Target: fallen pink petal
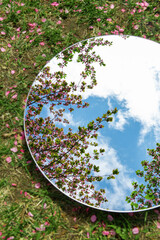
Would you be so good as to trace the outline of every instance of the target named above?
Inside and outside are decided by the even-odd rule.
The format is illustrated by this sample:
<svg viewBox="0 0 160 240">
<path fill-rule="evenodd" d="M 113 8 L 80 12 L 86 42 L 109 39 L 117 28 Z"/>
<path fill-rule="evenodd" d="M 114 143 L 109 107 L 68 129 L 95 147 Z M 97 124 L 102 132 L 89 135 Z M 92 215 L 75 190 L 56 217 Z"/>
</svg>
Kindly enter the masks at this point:
<svg viewBox="0 0 160 240">
<path fill-rule="evenodd" d="M 114 220 L 112 216 L 110 215 L 108 215 L 107 218 L 109 221 L 113 221 Z"/>
<path fill-rule="evenodd" d="M 132 229 L 132 233 L 135 235 L 139 233 L 139 228 L 137 227 L 135 227 Z"/>
<path fill-rule="evenodd" d="M 7 157 L 6 160 L 9 164 L 12 160 L 12 158 L 11 157 Z"/>
<path fill-rule="evenodd" d="M 12 152 L 17 152 L 18 151 L 17 147 L 14 147 L 10 149 Z"/>
<path fill-rule="evenodd" d="M 5 94 L 5 95 L 7 98 L 10 92 L 11 91 L 9 91 L 8 90 Z"/>
<path fill-rule="evenodd" d="M 109 231 L 102 231 L 102 235 L 107 236 L 110 234 Z"/>
<path fill-rule="evenodd" d="M 6 50 L 6 49 L 2 47 L 1 50 L 1 52 L 5 52 Z"/>
<path fill-rule="evenodd" d="M 157 228 L 160 229 L 160 222 L 157 221 Z"/>
<path fill-rule="evenodd" d="M 92 223 L 96 222 L 97 218 L 96 215 L 92 215 L 91 218 L 91 222 L 94 222 Z"/>
<path fill-rule="evenodd" d="M 35 189 L 36 187 L 37 189 L 41 187 L 41 184 L 40 183 L 36 183 L 35 185 Z"/>
<path fill-rule="evenodd" d="M 17 99 L 17 92 L 16 94 L 12 96 L 12 99 Z"/>
<path fill-rule="evenodd" d="M 30 212 L 28 212 L 28 216 L 33 217 L 34 215 Z"/>
</svg>

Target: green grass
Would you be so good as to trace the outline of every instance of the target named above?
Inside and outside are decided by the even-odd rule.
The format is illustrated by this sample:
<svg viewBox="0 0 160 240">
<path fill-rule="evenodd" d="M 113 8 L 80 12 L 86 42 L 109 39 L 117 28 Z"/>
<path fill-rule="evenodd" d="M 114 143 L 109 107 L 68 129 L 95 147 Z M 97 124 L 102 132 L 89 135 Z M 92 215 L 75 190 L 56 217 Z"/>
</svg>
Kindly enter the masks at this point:
<svg viewBox="0 0 160 240">
<path fill-rule="evenodd" d="M 0 239 L 43 239 L 47 240 L 52 239 L 141 239 L 159 240 L 160 232 L 157 226 L 157 222 L 160 215 L 153 210 L 139 213 L 134 213 L 134 217 L 127 214 L 104 212 L 92 209 L 79 204 L 65 196 L 48 183 L 44 177 L 36 168 L 23 137 L 23 117 L 26 98 L 30 88 L 36 76 L 46 63 L 48 61 L 65 48 L 81 40 L 99 35 L 112 34 L 119 34 L 118 29 L 122 29 L 121 34 L 139 36 L 158 42 L 160 42 L 158 15 L 158 1 L 147 0 L 149 5 L 145 10 L 140 12 L 136 6 L 136 1 L 132 0 L 124 1 L 120 0 L 116 1 L 98 1 L 84 0 L 80 1 L 72 0 L 56 1 L 60 4 L 57 6 L 50 6 L 53 1 L 47 0 L 30 0 L 18 1 L 0 0 L 0 70 L 1 74 L 0 81 L 0 103 L 1 107 L 0 112 L 1 131 L 0 160 Z M 134 235 L 131 230 L 135 227 L 139 227 L 139 234 Z M 92 215 L 96 215 L 97 219 L 94 223 L 90 221 Z M 110 222 L 107 218 L 108 214 L 112 215 L 113 221 Z M 35 188 L 35 183 L 41 183 L 40 188 Z M 110 231 L 108 236 L 103 235 L 104 231 Z M 6 161 L 6 157 L 11 157 L 11 163 Z M 16 152 L 9 150 L 14 147 L 18 148 Z M 137 9 L 135 13 L 131 15 L 132 9 Z M 110 8 L 110 4 L 114 4 L 114 9 Z M 34 26 L 29 26 L 29 23 L 35 23 Z M 60 24 L 56 23 L 61 20 Z M 8 96 L 5 95 L 9 91 Z M 97 9 L 96 6 L 101 8 Z"/>
</svg>

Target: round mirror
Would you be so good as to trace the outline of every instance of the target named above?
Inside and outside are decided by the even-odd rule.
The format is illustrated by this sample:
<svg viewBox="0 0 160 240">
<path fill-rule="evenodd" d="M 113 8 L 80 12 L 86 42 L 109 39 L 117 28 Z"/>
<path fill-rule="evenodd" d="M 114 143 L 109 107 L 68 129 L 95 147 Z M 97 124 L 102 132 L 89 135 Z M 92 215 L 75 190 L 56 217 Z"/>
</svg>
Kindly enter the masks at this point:
<svg viewBox="0 0 160 240">
<path fill-rule="evenodd" d="M 39 74 L 33 84 L 28 96 L 25 112 L 25 133 L 28 146 L 34 160 L 41 171 L 48 180 L 61 191 L 73 199 L 89 206 L 103 210 L 122 212 L 139 211 L 157 207 L 160 203 L 160 183 L 159 179 L 160 159 L 160 107 L 160 47 L 158 43 L 138 37 L 112 35 L 93 38 L 78 43 L 66 49 L 51 59 Z"/>
</svg>

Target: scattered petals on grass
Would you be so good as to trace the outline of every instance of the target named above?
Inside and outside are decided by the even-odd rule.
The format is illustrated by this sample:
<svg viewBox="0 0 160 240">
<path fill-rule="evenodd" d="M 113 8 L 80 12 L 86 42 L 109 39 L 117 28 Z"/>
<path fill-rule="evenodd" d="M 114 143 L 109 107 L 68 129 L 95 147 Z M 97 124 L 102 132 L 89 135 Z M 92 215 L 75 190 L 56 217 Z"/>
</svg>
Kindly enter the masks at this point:
<svg viewBox="0 0 160 240">
<path fill-rule="evenodd" d="M 7 163 L 9 163 L 13 160 L 12 159 L 11 157 L 7 157 L 6 159 Z"/>
<path fill-rule="evenodd" d="M 36 189 L 40 188 L 41 184 L 40 183 L 36 183 L 35 186 L 35 188 L 38 188 Z"/>
<path fill-rule="evenodd" d="M 10 149 L 12 152 L 17 152 L 18 151 L 17 147 L 14 147 Z"/>
<path fill-rule="evenodd" d="M 108 215 L 107 218 L 109 221 L 113 221 L 115 219 L 110 215 Z"/>
<path fill-rule="evenodd" d="M 34 215 L 30 212 L 28 212 L 28 216 L 33 217 Z"/>
<path fill-rule="evenodd" d="M 135 235 L 139 233 L 139 228 L 137 227 L 135 227 L 132 229 L 132 233 Z"/>
<path fill-rule="evenodd" d="M 94 222 L 92 223 L 96 222 L 97 218 L 96 215 L 92 215 L 91 218 L 91 222 Z"/>
</svg>

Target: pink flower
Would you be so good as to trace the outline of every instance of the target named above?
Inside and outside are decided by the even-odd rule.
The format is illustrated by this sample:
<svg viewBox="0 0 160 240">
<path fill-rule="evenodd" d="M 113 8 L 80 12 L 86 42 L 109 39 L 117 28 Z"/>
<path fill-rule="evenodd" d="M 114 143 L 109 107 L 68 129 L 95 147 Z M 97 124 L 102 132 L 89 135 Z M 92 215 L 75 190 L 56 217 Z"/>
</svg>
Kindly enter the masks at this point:
<svg viewBox="0 0 160 240">
<path fill-rule="evenodd" d="M 89 29 L 93 29 L 93 26 L 90 26 Z"/>
<path fill-rule="evenodd" d="M 121 9 L 121 12 L 125 13 L 123 12 L 127 11 L 125 9 Z"/>
<path fill-rule="evenodd" d="M 56 24 L 61 24 L 61 23 L 60 19 L 59 22 L 58 20 Z"/>
<path fill-rule="evenodd" d="M 7 240 L 10 240 L 14 239 L 14 236 L 10 236 L 12 237 L 7 238 Z"/>
<path fill-rule="evenodd" d="M 36 14 L 39 10 L 37 9 L 35 9 Z"/>
<path fill-rule="evenodd" d="M 6 50 L 6 49 L 2 47 L 1 50 L 1 52 L 5 52 Z"/>
<path fill-rule="evenodd" d="M 12 160 L 11 157 L 7 157 L 6 160 L 9 164 Z"/>
<path fill-rule="evenodd" d="M 98 18 L 97 21 L 100 22 L 101 20 L 102 19 Z"/>
<path fill-rule="evenodd" d="M 103 230 L 102 235 L 107 236 L 109 235 L 109 231 L 104 231 Z"/>
<path fill-rule="evenodd" d="M 2 236 L 2 232 L 0 232 L 0 236 Z"/>
<path fill-rule="evenodd" d="M 89 232 L 87 232 L 87 238 L 91 237 L 90 236 Z"/>
<path fill-rule="evenodd" d="M 5 19 L 2 17 L 0 17 L 0 21 L 3 21 Z"/>
<path fill-rule="evenodd" d="M 15 74 L 15 70 L 11 70 L 11 73 L 12 75 Z"/>
<path fill-rule="evenodd" d="M 11 48 L 13 46 L 9 43 L 8 42 L 8 47 Z"/>
<path fill-rule="evenodd" d="M 9 124 L 6 124 L 6 127 L 9 128 Z"/>
<path fill-rule="evenodd" d="M 12 152 L 17 152 L 18 151 L 17 147 L 14 147 L 10 149 Z"/>
<path fill-rule="evenodd" d="M 3 31 L 1 31 L 1 35 L 5 35 L 6 33 Z"/>
<path fill-rule="evenodd" d="M 36 189 L 40 188 L 41 184 L 40 183 L 36 183 L 35 186 L 35 188 L 38 188 Z"/>
<path fill-rule="evenodd" d="M 43 46 L 46 44 L 44 42 L 40 42 L 40 45 Z"/>
<path fill-rule="evenodd" d="M 105 19 L 110 22 L 113 20 L 110 18 Z"/>
<path fill-rule="evenodd" d="M 92 223 L 96 222 L 97 218 L 96 215 L 92 215 L 91 218 L 91 222 L 94 222 Z"/>
<path fill-rule="evenodd" d="M 140 228 L 136 227 L 132 229 L 132 233 L 136 235 L 137 234 L 139 233 L 139 229 Z"/>
<path fill-rule="evenodd" d="M 110 7 L 110 9 L 114 9 L 114 4 L 111 4 Z"/>
<path fill-rule="evenodd" d="M 51 6 L 58 6 L 60 4 L 56 2 L 53 2 L 52 4 L 51 2 Z"/>
<path fill-rule="evenodd" d="M 16 29 L 18 31 L 16 32 L 20 32 L 21 27 L 20 29 L 20 27 Z"/>
<path fill-rule="evenodd" d="M 46 209 L 47 205 L 48 204 L 44 203 L 43 208 Z"/>
<path fill-rule="evenodd" d="M 110 215 L 108 215 L 107 218 L 109 221 L 113 221 L 113 217 Z"/>
<path fill-rule="evenodd" d="M 22 11 L 20 10 L 18 10 L 17 13 L 18 14 Z"/>
<path fill-rule="evenodd" d="M 12 99 L 17 99 L 17 92 L 16 94 L 12 96 Z"/>
<path fill-rule="evenodd" d="M 28 216 L 33 217 L 34 215 L 30 212 L 28 212 Z"/>
<path fill-rule="evenodd" d="M 46 22 L 46 18 L 44 18 L 40 21 L 45 22 Z"/>
</svg>

